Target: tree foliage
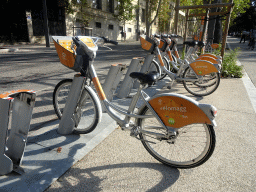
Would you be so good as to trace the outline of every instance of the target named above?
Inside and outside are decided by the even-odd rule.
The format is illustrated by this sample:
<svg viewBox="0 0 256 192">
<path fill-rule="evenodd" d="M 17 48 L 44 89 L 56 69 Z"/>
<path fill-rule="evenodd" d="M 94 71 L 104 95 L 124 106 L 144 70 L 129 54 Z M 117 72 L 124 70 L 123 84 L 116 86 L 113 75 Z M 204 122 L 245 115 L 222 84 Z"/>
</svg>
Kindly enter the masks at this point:
<svg viewBox="0 0 256 192">
<path fill-rule="evenodd" d="M 85 8 L 89 8 L 89 4 L 88 4 L 87 0 L 64 0 L 65 6 L 68 15 L 69 14 L 75 14 L 76 16 L 76 21 L 77 21 L 82 24 L 82 25 L 87 26 L 89 25 L 89 21 L 93 18 L 88 14 L 88 12 L 83 9 Z"/>
<path fill-rule="evenodd" d="M 168 0 L 163 0 L 161 4 L 159 13 L 158 18 L 158 22 L 159 32 L 168 32 L 169 29 L 168 24 L 169 26 L 170 17 L 169 13 L 171 12 L 170 7 L 170 1 Z"/>
<path fill-rule="evenodd" d="M 117 0 L 118 4 L 117 8 L 116 6 L 117 13 L 116 17 L 117 17 L 119 21 L 123 22 L 124 26 L 125 24 L 125 22 L 128 21 L 132 20 L 135 16 L 133 13 L 133 11 L 136 7 L 136 6 L 132 4 L 132 0 Z"/>
</svg>

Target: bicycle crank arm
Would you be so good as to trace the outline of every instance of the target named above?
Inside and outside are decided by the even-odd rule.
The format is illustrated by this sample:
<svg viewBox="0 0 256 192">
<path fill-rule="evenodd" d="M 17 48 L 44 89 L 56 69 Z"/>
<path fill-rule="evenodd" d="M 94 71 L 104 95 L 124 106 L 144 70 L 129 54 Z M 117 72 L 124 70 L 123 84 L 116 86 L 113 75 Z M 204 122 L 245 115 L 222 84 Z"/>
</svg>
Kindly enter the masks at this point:
<svg viewBox="0 0 256 192">
<path fill-rule="evenodd" d="M 150 141 L 138 138 L 138 137 L 135 136 L 131 136 L 141 141 L 148 142 L 148 143 L 157 144 L 154 142 Z"/>
</svg>

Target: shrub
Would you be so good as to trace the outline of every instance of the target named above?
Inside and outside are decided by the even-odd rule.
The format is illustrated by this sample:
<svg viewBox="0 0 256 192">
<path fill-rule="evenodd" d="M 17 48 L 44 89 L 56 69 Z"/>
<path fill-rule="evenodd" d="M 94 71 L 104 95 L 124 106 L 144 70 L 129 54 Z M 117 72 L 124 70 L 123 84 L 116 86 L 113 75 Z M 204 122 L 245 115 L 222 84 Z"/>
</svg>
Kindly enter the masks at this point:
<svg viewBox="0 0 256 192">
<path fill-rule="evenodd" d="M 225 53 L 222 64 L 222 70 L 221 75 L 224 77 L 228 77 L 241 78 L 243 76 L 242 72 L 243 68 L 242 66 L 238 66 L 237 64 L 237 60 L 238 52 L 240 48 L 235 48 L 237 49 L 231 50 L 227 53 Z"/>
</svg>

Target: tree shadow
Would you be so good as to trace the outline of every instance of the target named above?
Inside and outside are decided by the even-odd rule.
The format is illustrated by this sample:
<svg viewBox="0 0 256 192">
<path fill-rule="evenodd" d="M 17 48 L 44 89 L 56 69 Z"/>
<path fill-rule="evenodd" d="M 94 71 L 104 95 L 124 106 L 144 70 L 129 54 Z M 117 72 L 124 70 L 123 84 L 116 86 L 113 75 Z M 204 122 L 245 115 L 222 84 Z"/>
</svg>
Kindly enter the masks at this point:
<svg viewBox="0 0 256 192">
<path fill-rule="evenodd" d="M 121 175 L 122 169 L 131 168 L 135 169 L 139 172 L 140 169 L 147 169 L 150 171 L 155 171 L 159 172 L 162 176 L 160 181 L 156 185 L 150 188 L 145 182 L 145 186 L 148 186 L 146 191 L 150 192 L 157 191 L 164 191 L 170 187 L 179 179 L 180 173 L 178 169 L 169 167 L 162 164 L 154 163 L 142 163 L 126 163 L 107 165 L 95 167 L 85 168 L 87 169 L 72 168 L 63 176 L 59 180 L 61 187 L 56 189 L 52 188 L 48 188 L 45 192 L 69 191 L 69 190 L 76 191 L 81 191 L 82 188 L 84 192 L 85 191 L 102 191 L 101 184 L 102 182 L 114 178 L 109 178 L 107 174 L 105 177 L 100 177 L 95 175 L 94 173 L 104 171 L 108 172 L 112 170 L 119 169 Z M 144 175 L 142 174 L 140 178 L 133 178 L 134 182 L 136 179 L 136 183 L 140 183 L 143 182 L 144 178 L 152 177 L 152 182 L 155 182 L 155 176 L 154 178 L 155 173 L 151 175 Z M 132 185 L 128 180 L 126 182 L 122 182 L 119 186 L 124 190 L 132 190 L 129 188 L 129 184 Z M 71 185 L 67 178 L 70 176 L 75 177 L 77 184 L 75 185 Z M 108 186 L 108 189 L 114 188 L 114 186 Z M 115 190 L 118 190 L 118 186 L 115 186 Z M 141 177 L 141 182 L 139 181 Z M 118 175 L 117 178 L 118 180 Z"/>
</svg>

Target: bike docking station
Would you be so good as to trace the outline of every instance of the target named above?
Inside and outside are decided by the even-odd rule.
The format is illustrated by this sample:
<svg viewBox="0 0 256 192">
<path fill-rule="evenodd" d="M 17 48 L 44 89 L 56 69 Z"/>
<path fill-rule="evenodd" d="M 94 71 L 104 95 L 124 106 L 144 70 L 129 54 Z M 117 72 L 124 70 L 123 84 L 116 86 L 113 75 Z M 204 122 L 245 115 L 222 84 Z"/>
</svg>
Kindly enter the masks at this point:
<svg viewBox="0 0 256 192">
<path fill-rule="evenodd" d="M 84 83 L 84 77 L 83 77 L 78 74 L 76 74 L 73 79 L 73 80 L 70 91 L 68 95 L 67 102 L 66 102 L 62 117 L 59 124 L 58 133 L 62 135 L 68 135 L 72 133 L 74 128 L 76 125 L 73 113 L 74 113 L 76 107 L 76 103 L 78 102 L 80 96 L 80 92 Z"/>
<path fill-rule="evenodd" d="M 32 116 L 32 111 L 35 104 L 36 94 L 34 91 L 28 90 L 18 90 L 4 93 L 0 95 L 0 148 L 0 175 L 5 175 L 13 171 L 14 171 L 20 174 L 24 174 L 24 170 L 20 167 L 23 158 L 27 140 L 28 134 L 30 127 L 30 123 Z"/>
</svg>

